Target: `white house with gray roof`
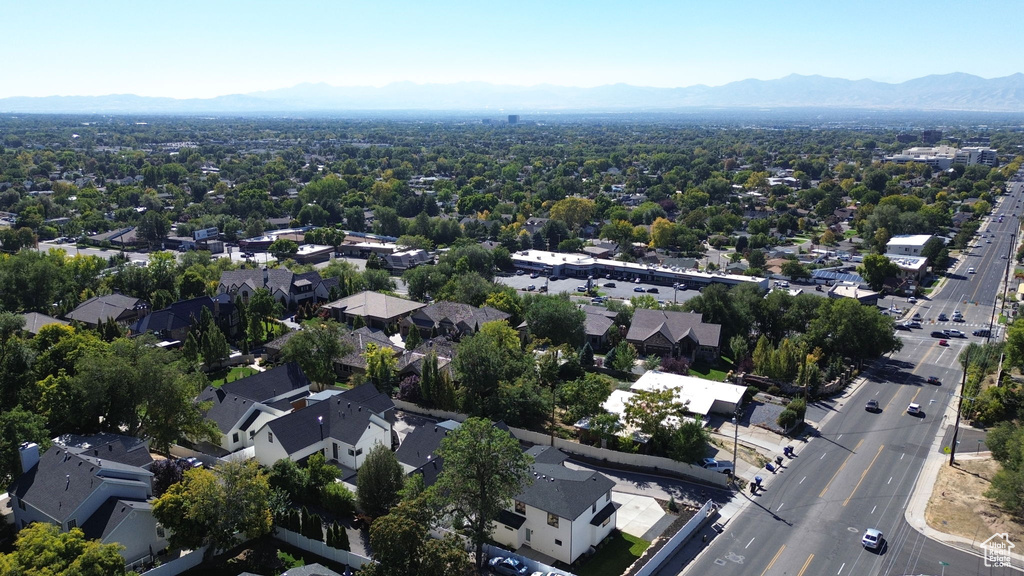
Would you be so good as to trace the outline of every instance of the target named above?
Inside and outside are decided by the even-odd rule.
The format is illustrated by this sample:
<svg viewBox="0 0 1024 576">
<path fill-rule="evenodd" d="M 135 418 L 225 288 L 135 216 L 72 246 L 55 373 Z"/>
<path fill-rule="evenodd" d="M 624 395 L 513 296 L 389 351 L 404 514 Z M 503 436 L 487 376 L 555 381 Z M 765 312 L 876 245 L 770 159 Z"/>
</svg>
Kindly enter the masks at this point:
<svg viewBox="0 0 1024 576">
<path fill-rule="evenodd" d="M 616 528 L 617 507 L 610 495 L 615 482 L 595 471 L 569 469 L 563 465 L 568 456 L 555 448 L 537 445 L 526 452 L 536 459 L 530 470 L 531 481 L 514 500 L 512 508 L 502 512 L 493 526 L 492 537 L 495 541 L 514 550 L 527 546 L 567 564 L 571 563 L 602 541 Z"/>
<path fill-rule="evenodd" d="M 149 456 L 145 449 L 144 459 L 138 452 L 138 443 L 122 442 L 115 437 L 90 443 L 88 437 L 63 437 L 64 446 L 59 438 L 51 448 L 40 456 L 37 444 L 22 444 L 20 451 L 23 472 L 9 488 L 16 527 L 20 529 L 33 522 L 45 522 L 57 525 L 63 532 L 78 527 L 84 531 L 87 538 L 100 540 L 103 544 L 115 542 L 125 547 L 120 553 L 129 565 L 147 558 L 168 546 L 167 534 L 152 515 L 152 473 L 143 467 L 123 461 L 140 463 Z"/>
</svg>

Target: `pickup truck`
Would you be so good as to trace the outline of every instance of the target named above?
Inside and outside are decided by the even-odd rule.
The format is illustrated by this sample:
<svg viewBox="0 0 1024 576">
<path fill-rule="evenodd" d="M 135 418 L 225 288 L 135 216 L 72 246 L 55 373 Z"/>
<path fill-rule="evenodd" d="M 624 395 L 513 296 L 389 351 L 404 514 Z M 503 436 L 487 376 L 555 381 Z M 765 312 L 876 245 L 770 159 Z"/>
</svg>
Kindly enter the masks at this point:
<svg viewBox="0 0 1024 576">
<path fill-rule="evenodd" d="M 731 474 L 734 467 L 732 462 L 724 461 L 719 461 L 713 458 L 703 458 L 702 467 L 709 470 L 718 471 L 724 474 Z"/>
</svg>

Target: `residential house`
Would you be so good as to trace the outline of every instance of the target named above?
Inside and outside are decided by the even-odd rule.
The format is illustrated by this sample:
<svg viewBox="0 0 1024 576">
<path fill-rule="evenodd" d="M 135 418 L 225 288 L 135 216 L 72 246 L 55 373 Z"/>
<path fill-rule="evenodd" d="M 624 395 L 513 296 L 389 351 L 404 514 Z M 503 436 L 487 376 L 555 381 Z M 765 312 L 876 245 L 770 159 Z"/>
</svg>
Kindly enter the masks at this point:
<svg viewBox="0 0 1024 576">
<path fill-rule="evenodd" d="M 637 309 L 634 313 L 632 322 L 625 339 L 635 346 L 642 355 L 652 354 L 661 356 L 684 357 L 692 361 L 698 358 L 716 362 L 720 354 L 721 325 L 704 323 L 701 313 L 667 311 L 663 310 Z"/>
<path fill-rule="evenodd" d="M 219 447 L 229 453 L 252 446 L 256 431 L 266 423 L 290 412 L 297 406 L 301 407 L 309 393 L 311 383 L 297 363 L 289 363 L 231 382 L 227 382 L 219 387 L 208 386 L 197 399 L 200 404 L 209 403 L 204 416 L 216 424 L 222 435 Z"/>
<path fill-rule="evenodd" d="M 264 269 L 250 268 L 250 269 L 223 271 L 218 288 L 218 294 L 228 294 L 232 302 L 239 297 L 246 303 L 256 290 L 262 288 L 269 290 L 275 301 L 279 302 L 286 307 L 292 309 L 303 303 L 329 300 L 331 296 L 331 289 L 338 286 L 338 278 L 323 278 L 315 271 L 299 274 L 294 273 L 286 268 Z"/>
<path fill-rule="evenodd" d="M 414 311 L 400 323 L 401 332 L 404 336 L 413 328 L 418 329 L 422 337 L 429 338 L 436 336 L 449 336 L 456 340 L 460 339 L 464 336 L 476 333 L 484 323 L 495 321 L 507 320 L 511 315 L 494 308 L 485 306 L 479 308 L 466 304 L 454 302 L 443 301 L 430 304 Z"/>
<path fill-rule="evenodd" d="M 415 428 L 403 438 L 399 447 L 395 454 L 403 469 L 408 476 L 418 474 L 422 476 L 425 487 L 432 486 L 437 480 L 443 468 L 443 458 L 438 455 L 438 451 L 445 436 L 459 427 L 462 423 L 452 420 L 446 420 L 432 425 L 426 424 Z M 493 423 L 494 427 L 509 433 L 509 427 L 502 421 Z"/>
<path fill-rule="evenodd" d="M 27 312 L 22 315 L 25 321 L 22 331 L 29 336 L 34 336 L 38 334 L 42 327 L 51 324 L 67 325 L 70 323 L 47 315 L 34 312 Z"/>
<path fill-rule="evenodd" d="M 586 314 L 584 325 L 585 338 L 586 342 L 590 344 L 592 350 L 603 350 L 609 346 L 609 334 L 612 328 L 615 324 L 614 320 L 617 315 L 617 313 L 603 306 L 581 305 L 580 307 Z"/>
<path fill-rule="evenodd" d="M 117 323 L 123 326 L 130 325 L 149 312 L 148 304 L 140 299 L 120 294 L 111 294 L 90 298 L 65 315 L 66 319 L 78 322 L 90 328 L 94 328 L 112 319 Z"/>
<path fill-rule="evenodd" d="M 402 320 L 415 311 L 425 307 L 425 304 L 371 291 L 365 291 L 328 303 L 324 307 L 335 319 L 342 323 L 352 325 L 358 317 L 365 326 L 384 330 L 389 327 L 397 327 Z"/>
<path fill-rule="evenodd" d="M 20 529 L 33 522 L 46 522 L 58 525 L 63 532 L 78 527 L 84 531 L 87 538 L 97 539 L 102 543 L 117 543 L 124 547 L 120 553 L 129 565 L 151 559 L 154 553 L 167 547 L 167 534 L 152 515 L 152 473 L 144 467 L 151 463 L 145 443 L 134 439 L 122 440 L 109 435 L 92 445 L 85 436 L 69 438 L 67 445 L 61 445 L 60 439 L 41 456 L 37 444 L 23 444 L 19 450 L 23 472 L 9 488 L 16 527 Z"/>
<path fill-rule="evenodd" d="M 918 235 L 901 235 L 893 236 L 886 245 L 886 254 L 901 256 L 920 256 L 924 246 L 928 241 L 932 239 L 932 235 L 926 234 Z"/>
<path fill-rule="evenodd" d="M 494 525 L 492 537 L 496 542 L 517 551 L 523 545 L 567 564 L 571 564 L 582 555 L 599 544 L 616 528 L 617 505 L 610 499 L 614 482 L 602 474 L 589 470 L 570 469 L 563 465 L 568 456 L 556 448 L 545 446 L 535 446 L 527 451 L 535 460 L 530 472 L 532 481 L 515 497 L 511 508 L 502 512 Z"/>
<path fill-rule="evenodd" d="M 219 329 L 228 337 L 233 337 L 237 331 L 239 320 L 237 310 L 227 294 L 221 294 L 215 297 L 204 296 L 177 302 L 164 309 L 153 312 L 143 317 L 129 328 L 132 335 L 155 334 L 164 340 L 184 342 L 190 330 L 199 324 L 203 310 L 208 310 Z"/>
<path fill-rule="evenodd" d="M 254 440 L 255 457 L 260 464 L 270 466 L 285 457 L 300 462 L 320 450 L 326 458 L 341 468 L 343 478 L 350 478 L 358 470 L 370 449 L 377 444 L 392 447 L 392 429 L 390 419 L 394 405 L 389 397 L 381 393 L 370 383 L 348 390 L 321 394 L 322 400 L 308 402 L 306 407 L 267 422 L 257 430 Z"/>
</svg>

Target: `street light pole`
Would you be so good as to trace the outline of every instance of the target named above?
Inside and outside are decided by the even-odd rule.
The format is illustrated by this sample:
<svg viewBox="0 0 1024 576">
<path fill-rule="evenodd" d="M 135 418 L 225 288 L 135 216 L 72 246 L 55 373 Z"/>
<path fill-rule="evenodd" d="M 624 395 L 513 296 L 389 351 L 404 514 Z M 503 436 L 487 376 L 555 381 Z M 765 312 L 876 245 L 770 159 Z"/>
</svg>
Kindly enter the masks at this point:
<svg viewBox="0 0 1024 576">
<path fill-rule="evenodd" d="M 738 437 L 739 415 L 739 407 L 737 406 L 733 419 L 734 429 L 734 446 L 733 450 L 732 473 L 733 479 L 736 486 L 739 486 L 738 482 L 735 482 L 737 475 L 737 457 Z"/>
</svg>

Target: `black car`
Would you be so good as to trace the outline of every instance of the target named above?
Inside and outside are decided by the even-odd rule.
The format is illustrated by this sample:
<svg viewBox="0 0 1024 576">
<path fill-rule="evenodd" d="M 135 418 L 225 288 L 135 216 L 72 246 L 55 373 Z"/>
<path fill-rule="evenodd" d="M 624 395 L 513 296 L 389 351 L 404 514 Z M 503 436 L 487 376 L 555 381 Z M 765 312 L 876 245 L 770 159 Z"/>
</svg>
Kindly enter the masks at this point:
<svg viewBox="0 0 1024 576">
<path fill-rule="evenodd" d="M 973 330 L 972 335 L 980 337 L 990 337 L 992 332 L 988 329 L 979 329 L 974 331 Z"/>
<path fill-rule="evenodd" d="M 647 293 L 651 293 L 655 294 L 659 293 L 659 289 L 657 288 L 650 288 L 646 290 Z"/>
<path fill-rule="evenodd" d="M 946 334 L 942 331 L 932 331 L 931 333 L 931 337 L 936 338 L 947 338 L 947 334 Z"/>
<path fill-rule="evenodd" d="M 493 572 L 502 576 L 524 576 L 529 572 L 529 568 L 519 559 L 512 557 L 503 557 L 500 556 L 490 559 L 489 566 Z"/>
</svg>

